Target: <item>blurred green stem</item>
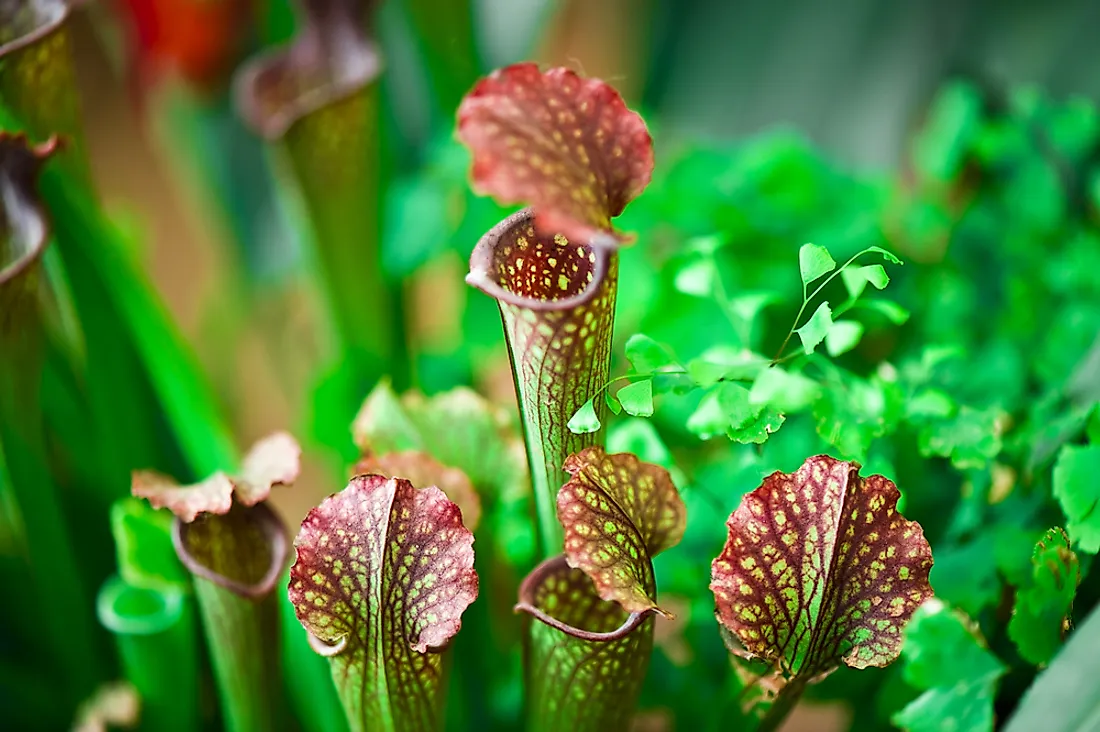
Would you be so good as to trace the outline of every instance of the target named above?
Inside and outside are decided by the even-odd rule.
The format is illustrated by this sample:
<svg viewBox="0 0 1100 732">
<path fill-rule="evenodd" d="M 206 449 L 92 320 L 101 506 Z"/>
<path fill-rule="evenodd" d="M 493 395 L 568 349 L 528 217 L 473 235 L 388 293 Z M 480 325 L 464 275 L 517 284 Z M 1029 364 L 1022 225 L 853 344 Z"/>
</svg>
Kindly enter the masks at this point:
<svg viewBox="0 0 1100 732">
<path fill-rule="evenodd" d="M 380 250 L 382 189 L 378 114 L 380 101 L 378 83 L 371 83 L 360 92 L 305 115 L 287 130 L 282 145 L 311 223 L 316 261 L 325 284 L 336 328 L 347 355 L 357 364 L 362 386 L 370 386 L 388 372 L 400 388 L 406 385 L 403 313 L 399 287 L 388 282 L 382 270 Z"/>
<path fill-rule="evenodd" d="M 224 718 L 224 727 L 231 732 L 270 732 L 283 727 L 278 606 L 274 592 L 277 581 L 283 575 L 289 546 L 284 524 L 265 503 L 249 507 L 236 505 L 225 515 L 204 515 L 188 525 L 176 520 L 173 525 L 173 540 L 179 557 L 194 576 L 195 588 Z"/>
<path fill-rule="evenodd" d="M 135 687 L 141 699 L 141 728 L 148 731 L 185 732 L 199 729 L 198 666 L 194 618 L 189 599 L 180 588 L 169 585 L 158 587 L 137 587 L 116 576 L 107 580 L 99 593 L 97 608 L 100 622 L 115 635 L 126 679 Z"/>
</svg>

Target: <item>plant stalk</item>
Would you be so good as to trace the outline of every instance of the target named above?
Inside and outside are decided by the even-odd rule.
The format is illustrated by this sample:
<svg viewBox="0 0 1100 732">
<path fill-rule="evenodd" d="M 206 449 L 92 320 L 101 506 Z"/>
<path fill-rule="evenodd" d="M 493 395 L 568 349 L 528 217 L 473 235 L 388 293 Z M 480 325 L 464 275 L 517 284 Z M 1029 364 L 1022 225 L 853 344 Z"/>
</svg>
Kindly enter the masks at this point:
<svg viewBox="0 0 1100 732">
<path fill-rule="evenodd" d="M 602 428 L 587 434 L 575 434 L 566 426 L 575 412 L 596 396 L 609 380 L 614 314 L 618 274 L 617 254 L 606 249 L 573 244 L 560 235 L 549 237 L 536 232 L 529 208 L 506 218 L 483 237 L 472 254 L 467 282 L 495 298 L 500 308 L 519 405 L 536 504 L 540 542 L 544 558 L 560 553 L 563 539 L 556 508 L 556 494 L 568 478 L 562 467 L 570 454 L 604 443 L 603 421 L 608 408 L 601 398 L 593 404 Z"/>
<path fill-rule="evenodd" d="M 195 589 L 224 718 L 224 728 L 232 732 L 267 732 L 282 728 L 281 691 L 282 667 L 280 661 L 278 607 L 274 589 L 285 568 L 289 547 L 284 524 L 265 503 L 249 507 L 234 505 L 226 515 L 206 515 L 189 524 L 176 520 L 173 525 L 173 540 L 178 556 L 194 576 Z"/>
<path fill-rule="evenodd" d="M 115 635 L 126 679 L 135 687 L 141 699 L 141 728 L 149 731 L 186 732 L 199 729 L 198 665 L 194 614 L 189 598 L 180 588 L 169 585 L 157 587 L 137 587 L 116 576 L 107 580 L 98 596 L 97 609 L 100 622 Z"/>
</svg>

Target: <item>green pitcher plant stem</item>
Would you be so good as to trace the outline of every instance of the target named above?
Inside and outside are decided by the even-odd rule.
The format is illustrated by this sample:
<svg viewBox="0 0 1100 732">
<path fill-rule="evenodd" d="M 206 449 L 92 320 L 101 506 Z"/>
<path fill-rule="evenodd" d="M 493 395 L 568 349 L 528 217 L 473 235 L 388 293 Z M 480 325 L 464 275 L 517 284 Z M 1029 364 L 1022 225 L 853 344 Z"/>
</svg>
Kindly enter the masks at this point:
<svg viewBox="0 0 1100 732">
<path fill-rule="evenodd" d="M 273 486 L 292 483 L 299 473 L 300 449 L 291 436 L 276 432 L 257 443 L 244 458 L 240 472 L 233 477 L 219 471 L 197 485 L 181 486 L 166 476 L 150 472 L 134 472 L 132 488 L 133 495 L 147 498 L 154 507 L 167 507 L 176 515 L 171 534 L 178 557 L 194 578 L 196 595 L 214 671 L 226 729 L 237 732 L 279 729 L 282 725 L 281 701 L 281 673 L 278 606 L 274 588 L 285 570 L 289 556 L 289 541 L 284 523 L 265 502 Z"/>
<path fill-rule="evenodd" d="M 344 490 L 328 498 L 306 516 L 296 540 L 297 558 L 291 569 L 289 595 L 300 621 L 309 633 L 319 653 L 331 659 L 332 672 L 351 729 L 357 732 L 426 732 L 443 729 L 443 712 L 448 664 L 445 651 L 461 625 L 461 615 L 478 595 L 478 578 L 473 566 L 473 536 L 463 524 L 461 510 L 436 486 L 417 488 L 407 480 L 371 474 L 355 476 Z"/>
<path fill-rule="evenodd" d="M 506 203 L 529 202 L 532 208 L 511 215 L 484 236 L 473 251 L 467 282 L 498 300 L 510 354 L 535 494 L 540 539 L 544 557 L 555 555 L 563 539 L 554 514 L 555 493 L 565 477 L 561 469 L 568 455 L 603 443 L 602 431 L 579 435 L 568 429 L 568 420 L 608 382 L 618 273 L 617 247 L 629 238 L 613 230 L 611 221 L 649 182 L 653 166 L 652 142 L 644 123 L 609 85 L 562 68 L 541 72 L 535 64 L 526 63 L 506 67 L 481 80 L 465 98 L 458 112 L 458 136 L 471 150 L 473 187 Z"/>
<path fill-rule="evenodd" d="M 24 135 L 0 131 L 0 354 L 0 441 L 0 504 L 13 514 L 5 517 L 23 574 L 33 589 L 34 607 L 41 608 L 41 615 L 26 616 L 25 637 L 39 639 L 58 674 L 60 695 L 71 701 L 91 693 L 99 664 L 93 641 L 93 626 L 87 622 L 92 605 L 78 572 L 78 564 L 49 459 L 40 400 L 45 318 L 42 294 L 45 286 L 41 260 L 50 237 L 50 221 L 36 189 L 40 170 L 59 145 L 57 138 L 32 146 Z"/>
<path fill-rule="evenodd" d="M 514 414 L 463 386 L 427 397 L 414 390 L 399 396 L 383 381 L 367 397 L 352 426 L 353 439 L 363 455 L 353 468 L 356 474 L 370 473 L 405 478 L 418 487 L 436 485 L 462 510 L 463 524 L 474 533 L 478 543 L 475 564 L 481 590 L 478 599 L 462 617 L 467 631 L 455 638 L 454 695 L 466 702 L 464 726 L 488 727 L 494 719 L 507 730 L 520 725 L 521 705 L 520 682 L 522 629 L 512 611 L 521 577 L 535 564 L 536 547 L 532 527 L 534 514 L 523 443 Z M 493 653 L 486 653 L 484 638 L 493 638 Z"/>
<path fill-rule="evenodd" d="M 562 467 L 567 456 L 603 442 L 603 431 L 577 435 L 566 427 L 570 417 L 609 379 L 615 298 L 617 290 L 617 255 L 610 249 L 571 244 L 561 235 L 546 238 L 537 233 L 530 210 L 520 211 L 501 222 L 480 241 L 472 254 L 467 282 L 498 300 L 510 355 L 531 472 L 543 554 L 555 553 L 563 540 L 554 510 L 554 497 L 565 477 Z"/>
<path fill-rule="evenodd" d="M 182 589 L 170 584 L 143 587 L 131 584 L 118 575 L 108 579 L 98 594 L 97 611 L 100 622 L 115 635 L 125 677 L 133 686 L 141 699 L 141 723 L 143 729 L 171 732 L 190 732 L 199 729 L 199 674 L 194 617 L 188 597 Z"/>
<path fill-rule="evenodd" d="M 627 729 L 647 670 L 654 641 L 654 614 L 668 615 L 656 602 L 657 589 L 651 558 L 680 542 L 686 523 L 686 509 L 668 472 L 629 453 L 608 454 L 595 446 L 569 457 L 564 464 L 570 478 L 558 493 L 556 507 L 564 535 L 564 554 L 542 562 L 522 583 L 516 610 L 530 615 L 525 664 L 528 693 L 527 730 L 546 732 Z"/>
<path fill-rule="evenodd" d="M 238 71 L 235 80 L 237 104 L 247 123 L 263 137 L 275 145 L 305 209 L 314 237 L 313 253 L 329 299 L 333 323 L 346 355 L 357 370 L 355 382 L 363 390 L 388 371 L 401 382 L 405 349 L 400 291 L 384 277 L 381 261 L 382 144 L 379 119 L 382 60 L 376 43 L 367 34 L 374 3 L 351 0 L 304 0 L 304 25 L 296 41 L 287 48 L 252 59 Z"/>
</svg>

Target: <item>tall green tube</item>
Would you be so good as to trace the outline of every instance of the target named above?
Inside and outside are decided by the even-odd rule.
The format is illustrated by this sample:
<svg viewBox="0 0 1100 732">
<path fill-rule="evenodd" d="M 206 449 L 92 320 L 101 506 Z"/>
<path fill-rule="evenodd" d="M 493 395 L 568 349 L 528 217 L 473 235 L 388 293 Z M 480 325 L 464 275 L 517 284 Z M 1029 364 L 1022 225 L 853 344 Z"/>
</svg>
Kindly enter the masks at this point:
<svg viewBox="0 0 1100 732">
<path fill-rule="evenodd" d="M 200 728 L 198 681 L 197 639 L 194 615 L 187 597 L 180 588 L 170 585 L 155 587 L 140 587 L 129 584 L 119 576 L 113 576 L 102 586 L 97 599 L 97 613 L 101 624 L 114 634 L 121 659 L 125 678 L 136 688 L 141 700 L 140 728 L 152 732 L 191 732 Z"/>
</svg>

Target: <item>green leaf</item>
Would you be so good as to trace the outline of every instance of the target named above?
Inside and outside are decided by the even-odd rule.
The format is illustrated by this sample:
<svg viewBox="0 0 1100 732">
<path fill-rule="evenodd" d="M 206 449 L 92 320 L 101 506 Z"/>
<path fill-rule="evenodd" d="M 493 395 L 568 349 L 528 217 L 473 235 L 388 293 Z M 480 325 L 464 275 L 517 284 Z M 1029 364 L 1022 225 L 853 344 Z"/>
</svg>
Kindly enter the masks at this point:
<svg viewBox="0 0 1100 732">
<path fill-rule="evenodd" d="M 963 405 L 954 417 L 947 420 L 935 420 L 920 430 L 918 443 L 922 455 L 948 457 L 957 468 L 982 468 L 1000 453 L 1003 445 L 1001 437 L 1003 419 L 1001 411 L 995 408 L 979 410 Z"/>
<path fill-rule="evenodd" d="M 807 322 L 795 331 L 800 337 L 805 354 L 812 354 L 817 346 L 824 340 L 833 325 L 832 314 L 828 302 L 822 302 Z"/>
<path fill-rule="evenodd" d="M 779 294 L 774 292 L 766 291 L 764 292 L 753 292 L 741 293 L 730 298 L 729 305 L 729 311 L 736 318 L 746 323 L 752 323 L 767 306 L 780 300 Z"/>
<path fill-rule="evenodd" d="M 688 429 L 702 439 L 706 440 L 753 424 L 765 405 L 751 403 L 748 390 L 738 384 L 723 381 L 704 396 L 695 412 L 689 418 L 686 425 Z"/>
<path fill-rule="evenodd" d="M 445 697 L 442 650 L 460 627 L 462 614 L 478 595 L 478 579 L 473 567 L 473 535 L 463 526 L 459 508 L 436 487 L 417 489 L 408 481 L 373 475 L 354 477 L 345 490 L 327 498 L 306 516 L 295 542 L 297 558 L 290 572 L 289 597 L 304 628 L 327 646 L 340 696 L 352 726 L 362 729 L 434 730 L 443 726 L 442 705 Z"/>
<path fill-rule="evenodd" d="M 616 395 L 624 410 L 632 416 L 645 417 L 652 416 L 654 411 L 652 386 L 654 381 L 650 378 L 646 378 L 634 382 L 619 389 Z"/>
<path fill-rule="evenodd" d="M 688 418 L 685 425 L 688 430 L 704 441 L 725 433 L 729 423 L 726 411 L 720 404 L 719 391 L 717 388 L 704 395 L 696 409 Z"/>
<path fill-rule="evenodd" d="M 889 278 L 882 265 L 868 265 L 848 267 L 842 270 L 840 274 L 849 295 L 849 300 L 855 300 L 861 295 L 868 283 L 872 284 L 875 288 L 881 290 L 885 288 L 889 282 Z"/>
<path fill-rule="evenodd" d="M 666 347 L 644 334 L 635 334 L 628 339 L 625 348 L 625 354 L 635 372 L 643 374 L 653 373 L 669 367 L 680 367 L 675 358 Z"/>
<path fill-rule="evenodd" d="M 1082 551 L 1094 554 L 1100 550 L 1100 455 L 1100 445 L 1081 446 L 1064 445 L 1059 452 L 1053 473 L 1053 492 L 1067 518 L 1066 528 L 1075 546 Z"/>
<path fill-rule="evenodd" d="M 470 389 L 461 387 L 427 397 L 414 391 L 397 396 L 387 380 L 379 383 L 364 402 L 352 426 L 352 434 L 356 445 L 364 455 L 414 451 L 426 453 L 443 465 L 459 469 L 467 475 L 480 494 L 492 497 L 512 496 L 529 492 L 526 465 L 519 448 L 520 440 L 514 421 L 509 414 Z"/>
<path fill-rule="evenodd" d="M 865 249 L 861 253 L 877 253 L 882 255 L 885 260 L 893 264 L 901 265 L 904 263 L 895 254 L 879 246 L 872 246 Z M 880 286 L 879 289 L 883 289 Z"/>
<path fill-rule="evenodd" d="M 127 584 L 136 587 L 153 587 L 166 584 L 186 589 L 189 585 L 189 575 L 175 553 L 171 535 L 172 515 L 169 511 L 155 510 L 147 502 L 129 496 L 113 503 L 110 512 L 111 529 L 117 551 L 119 574 Z"/>
<path fill-rule="evenodd" d="M 855 321 L 844 320 L 833 323 L 826 334 L 825 339 L 826 350 L 830 356 L 835 357 L 852 350 L 859 342 L 863 335 L 864 330 L 863 325 Z"/>
<path fill-rule="evenodd" d="M 1033 664 L 1042 665 L 1048 664 L 1060 648 L 1068 628 L 1068 617 L 1080 579 L 1080 569 L 1077 556 L 1070 548 L 1069 538 L 1061 528 L 1051 528 L 1036 545 L 1032 559 L 1032 573 L 1025 585 L 1018 588 L 1012 617 L 1008 625 L 1008 635 L 1016 645 L 1022 657 Z"/>
<path fill-rule="evenodd" d="M 673 282 L 677 291 L 697 297 L 711 298 L 715 291 L 715 286 L 720 276 L 713 258 L 708 256 L 703 256 L 694 259 L 676 272 Z"/>
<path fill-rule="evenodd" d="M 872 311 L 878 313 L 895 325 L 902 325 L 907 321 L 910 315 L 909 311 L 893 301 L 887 300 L 878 299 L 874 300 L 860 300 L 855 307 L 861 307 Z"/>
<path fill-rule="evenodd" d="M 729 518 L 727 543 L 712 565 L 711 588 L 715 595 L 719 622 L 737 636 L 746 651 L 771 663 L 787 678 L 811 679 L 844 663 L 855 668 L 886 665 L 895 659 L 901 647 L 901 631 L 913 611 L 933 593 L 927 579 L 933 558 L 920 526 L 897 513 L 896 504 L 900 494 L 893 483 L 881 476 L 859 477 L 857 464 L 822 456 L 810 457 L 795 474 L 773 473 L 755 491 L 743 497 L 740 505 Z"/>
<path fill-rule="evenodd" d="M 959 612 L 951 610 L 939 599 L 931 599 L 916 611 L 904 633 L 905 639 L 902 654 L 904 661 L 903 674 L 907 683 L 925 692 L 893 717 L 892 722 L 910 732 L 941 732 L 948 729 L 975 732 L 992 731 L 994 722 L 993 705 L 998 679 L 1008 670 L 986 647 L 972 622 Z"/>
<path fill-rule="evenodd" d="M 845 457 L 859 461 L 866 461 L 872 441 L 889 433 L 895 428 L 900 416 L 900 399 L 896 385 L 876 377 L 869 379 L 860 378 L 847 372 L 838 372 L 839 379 L 829 384 L 812 406 L 818 434 L 828 443 L 835 446 Z"/>
<path fill-rule="evenodd" d="M 803 285 L 807 285 L 822 276 L 834 270 L 838 266 L 825 247 L 812 244 L 804 244 L 799 251 L 799 266 L 801 278 Z"/>
<path fill-rule="evenodd" d="M 1096 653 L 1100 645 L 1100 610 L 1094 609 L 1079 628 L 1073 634 L 1051 664 L 1026 691 L 1015 713 L 1004 728 L 1005 732 L 1031 732 L 1035 730 L 1046 732 L 1085 732 L 1096 729 L 1096 723 L 1100 716 L 1100 654 Z"/>
<path fill-rule="evenodd" d="M 719 382 L 729 372 L 730 367 L 725 364 L 712 362 L 699 359 L 694 359 L 687 364 L 687 375 L 697 387 L 708 388 Z"/>
<path fill-rule="evenodd" d="M 630 453 L 606 454 L 600 447 L 591 447 L 568 458 L 564 468 L 571 478 L 559 491 L 557 499 L 558 516 L 565 533 L 565 553 L 570 566 L 584 571 L 592 580 L 601 599 L 616 602 L 629 613 L 657 609 L 651 558 L 680 542 L 686 523 L 685 507 L 667 470 L 659 466 L 642 462 Z"/>
<path fill-rule="evenodd" d="M 801 411 L 814 403 L 821 393 L 821 388 L 815 381 L 798 373 L 793 373 L 777 366 L 763 370 L 755 381 L 750 391 L 749 398 L 753 404 L 768 405 L 781 412 L 790 413 Z"/>
<path fill-rule="evenodd" d="M 785 420 L 785 416 L 773 407 L 769 405 L 760 410 L 759 414 L 746 422 L 735 427 L 731 425 L 727 432 L 727 436 L 733 441 L 744 444 L 762 444 L 781 427 Z"/>
<path fill-rule="evenodd" d="M 608 391 L 604 391 L 604 399 L 609 409 L 612 413 L 617 415 L 621 413 L 623 409 L 622 405 L 617 398 Z"/>
<path fill-rule="evenodd" d="M 582 406 L 569 420 L 567 426 L 570 431 L 577 434 L 585 434 L 595 432 L 599 430 L 601 426 L 601 422 L 596 413 L 593 399 L 589 399 Z"/>
</svg>

